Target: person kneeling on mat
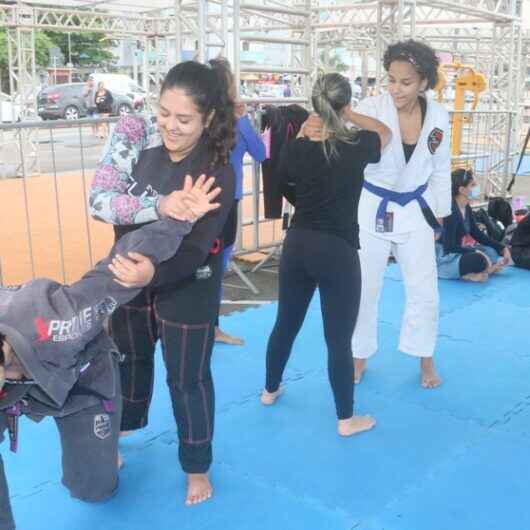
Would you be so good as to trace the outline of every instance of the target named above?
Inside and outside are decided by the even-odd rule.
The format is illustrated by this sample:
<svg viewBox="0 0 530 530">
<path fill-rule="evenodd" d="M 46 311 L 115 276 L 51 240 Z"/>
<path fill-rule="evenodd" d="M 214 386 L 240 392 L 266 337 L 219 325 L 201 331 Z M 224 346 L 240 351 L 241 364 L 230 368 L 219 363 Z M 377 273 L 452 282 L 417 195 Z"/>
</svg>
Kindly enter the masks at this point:
<svg viewBox="0 0 530 530">
<path fill-rule="evenodd" d="M 448 279 L 460 279 L 479 282 L 486 281 L 490 275 L 501 271 L 503 267 L 511 263 L 511 255 L 508 247 L 492 239 L 479 229 L 474 219 L 470 204 L 470 200 L 478 198 L 480 194 L 479 187 L 474 179 L 472 171 L 460 168 L 452 172 L 452 213 L 444 221 L 442 238 L 436 243 L 436 253 L 439 278 Z"/>
<path fill-rule="evenodd" d="M 196 220 L 220 205 L 210 203 L 220 192 L 219 188 L 210 191 L 215 179 L 202 176 L 194 184 L 188 176 L 182 190 L 173 192 L 169 197 L 180 220 L 167 218 L 145 226 L 122 237 L 114 246 L 109 256 L 101 261 L 79 281 L 69 287 L 47 279 L 37 279 L 15 288 L 0 287 L 0 441 L 4 440 L 4 431 L 8 431 L 12 451 L 16 451 L 19 437 L 18 420 L 22 414 L 38 422 L 46 416 L 54 417 L 61 437 L 63 472 L 63 483 L 74 497 L 91 502 L 101 501 L 113 495 L 118 485 L 118 439 L 122 406 L 119 375 L 117 366 L 120 356 L 113 342 L 104 331 L 104 322 L 117 307 L 135 297 L 141 289 L 152 280 L 156 265 L 172 257 Z M 0 456 L 0 530 L 11 530 L 15 528 L 2 461 Z"/>
</svg>

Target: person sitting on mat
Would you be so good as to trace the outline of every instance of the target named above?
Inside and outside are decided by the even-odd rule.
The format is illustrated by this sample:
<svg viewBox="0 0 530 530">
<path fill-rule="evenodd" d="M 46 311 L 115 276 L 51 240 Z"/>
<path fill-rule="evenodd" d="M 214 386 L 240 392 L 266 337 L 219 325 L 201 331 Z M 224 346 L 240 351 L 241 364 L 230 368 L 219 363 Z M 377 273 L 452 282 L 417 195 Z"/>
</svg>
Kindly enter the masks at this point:
<svg viewBox="0 0 530 530">
<path fill-rule="evenodd" d="M 299 138 L 288 144 L 286 159 L 281 162 L 279 178 L 285 182 L 284 195 L 295 207 L 295 212 L 284 242 L 279 274 L 279 297 L 277 318 L 268 343 L 266 359 L 266 383 L 260 399 L 264 405 L 272 405 L 282 392 L 281 379 L 295 339 L 302 325 L 310 302 L 317 286 L 320 292 L 325 337 L 328 350 L 328 372 L 335 401 L 339 435 L 348 436 L 370 429 L 375 425 L 375 420 L 369 416 L 353 416 L 353 365 L 351 341 L 360 301 L 361 279 L 358 252 L 359 245 L 357 217 L 357 207 L 362 188 L 364 167 L 369 163 L 377 163 L 391 136 L 390 130 L 380 121 L 349 111 L 352 94 L 350 82 L 338 73 L 321 76 L 313 86 L 312 101 L 315 111 L 323 121 L 324 139 Z M 353 125 L 366 130 L 349 130 L 343 118 L 346 112 Z"/>
<path fill-rule="evenodd" d="M 220 205 L 211 202 L 220 192 L 220 188 L 211 189 L 215 179 L 201 176 L 192 187 L 191 177 L 187 177 L 183 189 L 168 196 L 178 220 L 167 218 L 145 226 L 122 237 L 114 246 L 109 255 L 77 282 L 68 287 L 48 279 L 37 279 L 15 288 L 0 287 L 0 442 L 4 437 L 4 430 L 8 431 L 12 450 L 16 451 L 19 437 L 18 420 L 22 414 L 38 422 L 46 416 L 54 417 L 60 434 L 62 447 L 63 483 L 74 497 L 90 502 L 101 501 L 113 495 L 118 485 L 118 437 L 120 428 L 121 406 L 120 380 L 117 366 L 120 356 L 113 342 L 104 330 L 104 321 L 118 306 L 131 300 L 153 277 L 156 265 L 172 257 L 176 252 L 182 240 L 192 229 L 192 223 Z M 11 530 L 15 528 L 2 461 L 0 455 L 0 530 Z"/>
<path fill-rule="evenodd" d="M 444 219 L 442 238 L 436 244 L 436 254 L 439 278 L 446 279 L 459 279 L 478 282 L 486 281 L 490 275 L 500 271 L 503 267 L 511 262 L 510 250 L 507 246 L 495 241 L 479 229 L 474 219 L 470 205 L 470 200 L 478 198 L 480 194 L 480 189 L 475 180 L 472 171 L 461 168 L 452 171 L 452 214 Z"/>
</svg>

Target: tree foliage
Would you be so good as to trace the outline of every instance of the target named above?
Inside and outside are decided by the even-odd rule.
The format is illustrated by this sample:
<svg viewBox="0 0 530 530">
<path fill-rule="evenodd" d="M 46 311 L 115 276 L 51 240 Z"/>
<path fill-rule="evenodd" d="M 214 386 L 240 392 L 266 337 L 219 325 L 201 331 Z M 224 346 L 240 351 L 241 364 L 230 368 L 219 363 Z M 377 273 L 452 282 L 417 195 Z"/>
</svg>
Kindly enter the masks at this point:
<svg viewBox="0 0 530 530">
<path fill-rule="evenodd" d="M 70 33 L 70 56 L 74 67 L 107 66 L 113 64 L 115 58 L 111 50 L 116 46 L 116 42 L 105 38 L 103 34 L 94 32 L 90 33 Z M 69 53 L 68 34 L 63 32 L 36 30 L 35 35 L 35 50 L 37 67 L 44 68 L 50 66 L 50 48 L 58 47 L 67 63 L 69 59 Z M 9 91 L 9 69 L 7 32 L 6 28 L 0 28 L 0 77 L 1 89 L 4 93 Z"/>
<path fill-rule="evenodd" d="M 342 73 L 347 72 L 349 68 L 348 65 L 343 62 L 340 55 L 337 51 L 332 51 L 328 54 L 326 50 L 321 50 L 319 57 L 320 60 L 319 73 L 322 74 L 334 72 Z"/>
<path fill-rule="evenodd" d="M 49 63 L 49 49 L 54 46 L 53 40 L 43 31 L 36 31 L 35 38 L 35 53 L 36 63 L 38 67 L 46 67 Z M 2 91 L 7 92 L 9 85 L 9 73 L 8 68 L 9 64 L 7 30 L 4 28 L 0 28 L 0 76 L 2 87 Z"/>
<path fill-rule="evenodd" d="M 73 66 L 107 66 L 112 64 L 116 60 L 111 50 L 118 44 L 114 41 L 106 38 L 103 34 L 95 32 L 87 33 L 70 33 L 70 50 L 68 42 L 68 33 L 51 31 L 44 32 L 49 36 L 55 46 L 59 47 L 66 63 L 71 59 Z"/>
</svg>

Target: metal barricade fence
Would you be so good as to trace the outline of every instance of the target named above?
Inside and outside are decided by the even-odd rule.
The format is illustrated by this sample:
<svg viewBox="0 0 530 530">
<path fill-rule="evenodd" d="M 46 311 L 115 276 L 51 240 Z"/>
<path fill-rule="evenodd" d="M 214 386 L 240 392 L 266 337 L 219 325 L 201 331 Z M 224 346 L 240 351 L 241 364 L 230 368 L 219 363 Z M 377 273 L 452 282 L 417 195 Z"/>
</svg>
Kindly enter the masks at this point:
<svg viewBox="0 0 530 530">
<path fill-rule="evenodd" d="M 0 195 L 3 205 L 0 211 L 0 283 L 8 285 L 22 283 L 32 278 L 46 276 L 68 284 L 76 280 L 107 252 L 113 241 L 112 227 L 92 220 L 88 212 L 88 188 L 105 142 L 94 137 L 92 129 L 102 124 L 116 122 L 116 117 L 95 120 L 24 122 L 12 124 L 0 124 Z M 27 145 L 27 139 L 31 135 L 32 145 Z M 33 157 L 40 163 L 36 167 Z"/>
<path fill-rule="evenodd" d="M 0 125 L 0 196 L 4 205 L 0 212 L 0 285 L 19 284 L 36 277 L 49 277 L 61 282 L 72 283 L 108 252 L 113 240 L 112 226 L 91 219 L 88 209 L 88 190 L 105 143 L 94 136 L 92 127 L 105 123 L 115 123 L 117 118 L 91 120 L 28 122 Z M 240 220 L 235 251 L 236 256 L 274 248 L 282 239 L 281 222 L 264 219 L 260 166 L 247 158 L 245 162 L 244 195 L 240 204 Z M 28 150 L 32 153 L 37 148 L 38 170 L 29 170 L 26 155 Z M 26 140 L 30 133 L 34 144 L 28 148 Z"/>
<path fill-rule="evenodd" d="M 507 187 L 514 168 L 514 161 L 517 154 L 519 139 L 514 130 L 515 114 L 511 112 L 497 111 L 459 111 L 450 113 L 452 136 L 452 168 L 461 167 L 473 170 L 475 178 L 480 185 L 485 197 L 498 196 L 505 196 Z"/>
<path fill-rule="evenodd" d="M 4 124 L 0 124 L 0 195 L 3 206 L 0 210 L 0 284 L 18 284 L 35 277 L 44 276 L 68 283 L 76 280 L 110 249 L 113 239 L 112 226 L 92 220 L 88 212 L 88 189 L 105 143 L 92 136 L 91 127 L 104 122 L 113 123 L 117 118 L 108 119 Z M 478 180 L 488 194 L 503 194 L 512 168 L 512 133 L 513 114 L 505 112 L 463 112 L 451 114 L 451 123 L 461 125 L 460 153 L 453 155 L 453 165 L 462 165 L 473 168 Z M 269 220 L 264 217 L 263 191 L 260 165 L 245 158 L 243 195 L 240 205 L 238 233 L 235 250 L 235 256 L 258 252 L 257 259 L 279 250 L 284 233 L 281 220 Z M 39 171 L 31 174 L 26 169 L 24 147 L 24 135 L 29 130 L 36 131 Z"/>
</svg>

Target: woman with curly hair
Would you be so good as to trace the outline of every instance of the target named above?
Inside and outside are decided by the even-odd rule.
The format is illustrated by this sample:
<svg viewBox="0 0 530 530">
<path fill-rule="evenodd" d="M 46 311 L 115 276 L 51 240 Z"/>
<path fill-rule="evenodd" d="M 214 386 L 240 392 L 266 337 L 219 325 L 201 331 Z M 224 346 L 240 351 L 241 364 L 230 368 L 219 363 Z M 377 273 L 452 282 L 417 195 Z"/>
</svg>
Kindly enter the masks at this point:
<svg viewBox="0 0 530 530">
<path fill-rule="evenodd" d="M 405 312 L 402 323 L 399 350 L 420 359 L 421 385 L 425 388 L 435 388 L 442 383 L 434 367 L 433 359 L 438 323 L 438 295 L 435 241 L 440 236 L 442 219 L 451 213 L 450 134 L 448 113 L 444 107 L 424 95 L 437 84 L 439 62 L 433 49 L 421 42 L 410 40 L 390 45 L 384 55 L 384 67 L 388 74 L 388 89 L 386 93 L 364 99 L 355 110 L 359 113 L 380 120 L 392 130 L 392 142 L 384 151 L 378 163 L 368 165 L 364 173 L 364 183 L 359 205 L 360 249 L 362 288 L 360 307 L 352 342 L 356 384 L 361 381 L 368 360 L 378 349 L 377 335 L 378 306 L 386 266 L 391 252 L 400 265 L 406 296 Z M 323 126 L 312 116 L 304 126 L 306 134 L 319 134 Z"/>
<path fill-rule="evenodd" d="M 378 304 L 387 262 L 391 252 L 399 263 L 405 288 L 406 300 L 399 345 L 399 350 L 420 359 L 421 384 L 425 389 L 440 386 L 441 380 L 434 368 L 433 360 L 438 324 L 438 296 L 435 242 L 441 232 L 441 219 L 451 213 L 450 134 L 448 111 L 442 106 L 424 95 L 437 84 L 439 62 L 433 49 L 421 42 L 409 40 L 390 45 L 384 55 L 384 66 L 388 74 L 388 91 L 378 96 L 367 98 L 359 104 L 358 112 L 379 119 L 393 131 L 392 142 L 383 154 L 379 163 L 368 166 L 365 172 L 365 181 L 359 207 L 362 281 L 363 285 L 359 315 L 352 342 L 356 377 L 356 382 L 360 382 L 368 360 L 378 350 L 377 337 Z"/>
<path fill-rule="evenodd" d="M 159 267 L 152 282 L 133 301 L 117 310 L 110 321 L 109 330 L 124 358 L 120 366 L 123 399 L 122 434 L 147 426 L 153 384 L 155 343 L 160 338 L 174 414 L 178 429 L 180 463 L 188 478 L 187 505 L 196 504 L 210 497 L 213 491 L 207 475 L 212 459 L 212 440 L 214 424 L 214 392 L 210 364 L 222 277 L 222 231 L 234 199 L 235 179 L 229 158 L 235 139 L 235 119 L 234 102 L 228 87 L 226 68 L 223 62 L 212 60 L 206 65 L 191 61 L 178 64 L 169 71 L 161 87 L 159 111 L 155 122 L 140 116 L 127 116 L 118 122 L 97 170 L 90 191 L 90 210 L 95 218 L 114 225 L 115 240 L 146 223 L 167 217 L 174 217 L 184 207 L 182 189 L 186 175 L 191 175 L 194 182 L 202 174 L 214 177 L 222 192 L 218 199 L 220 208 L 201 219 L 182 243 L 175 256 Z M 140 269 L 143 265 L 141 260 L 134 265 Z"/>
</svg>

